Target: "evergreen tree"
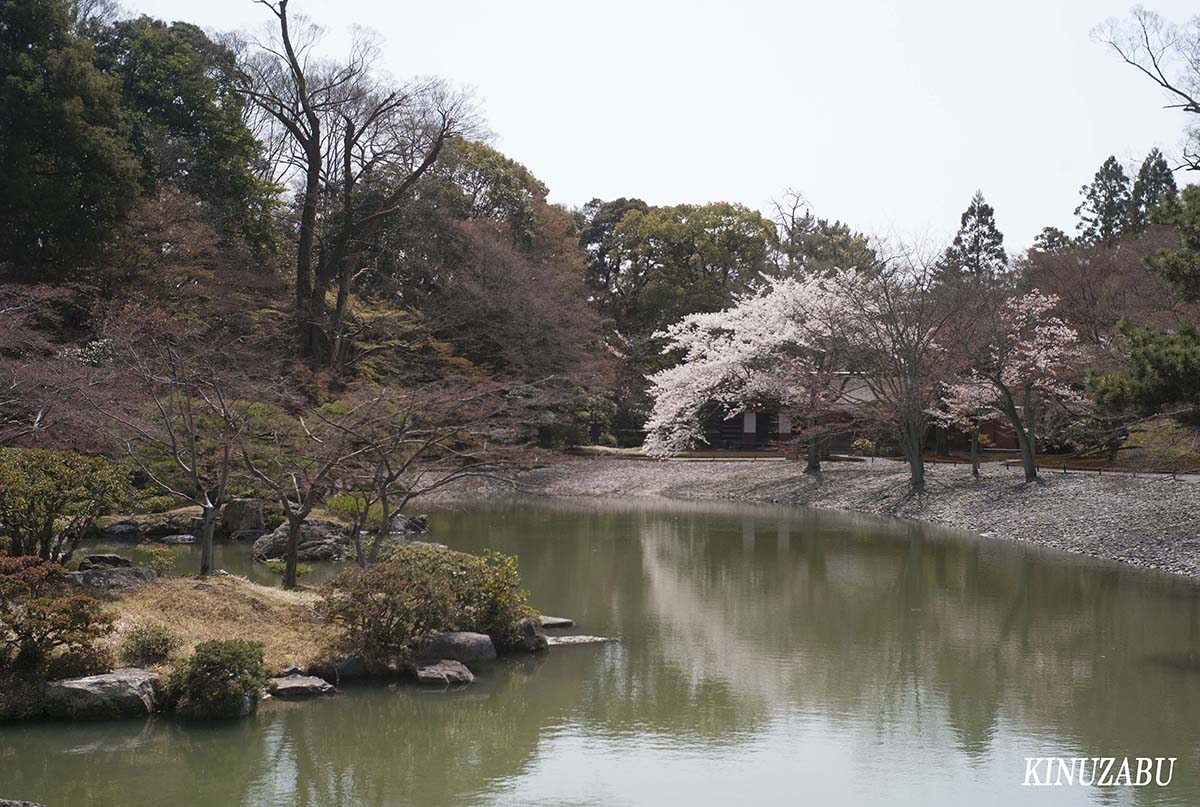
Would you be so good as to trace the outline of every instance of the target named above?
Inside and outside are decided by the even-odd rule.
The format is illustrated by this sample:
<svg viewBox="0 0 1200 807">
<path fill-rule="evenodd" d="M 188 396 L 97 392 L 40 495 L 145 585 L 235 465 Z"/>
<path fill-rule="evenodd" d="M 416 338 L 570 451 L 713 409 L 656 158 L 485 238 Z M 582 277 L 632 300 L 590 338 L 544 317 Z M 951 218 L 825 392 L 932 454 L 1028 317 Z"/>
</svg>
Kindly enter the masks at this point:
<svg viewBox="0 0 1200 807">
<path fill-rule="evenodd" d="M 1141 165 L 1133 184 L 1128 214 L 1129 228 L 1132 232 L 1142 232 L 1150 222 L 1152 212 L 1167 200 L 1177 197 L 1177 187 L 1171 170 L 1160 150 L 1156 148 L 1150 152 Z"/>
<path fill-rule="evenodd" d="M 1073 240 L 1063 231 L 1057 227 L 1047 226 L 1035 237 L 1032 248 L 1035 251 L 1047 253 L 1062 252 L 1073 246 Z"/>
<path fill-rule="evenodd" d="M 976 191 L 969 205 L 960 218 L 960 227 L 951 246 L 947 249 L 942 260 L 942 269 L 946 274 L 971 276 L 977 278 L 992 278 L 1006 270 L 1008 263 L 1007 255 L 1003 247 L 1003 236 L 996 227 L 993 208 L 986 203 L 981 191 Z"/>
<path fill-rule="evenodd" d="M 26 273 L 38 273 L 54 265 L 67 265 L 108 237 L 139 192 L 139 166 L 129 147 L 117 82 L 101 73 L 93 64 L 92 43 L 75 35 L 71 7 L 66 0 L 23 0 L 19 2 L 0 2 L 0 265 L 8 261 Z"/>
<path fill-rule="evenodd" d="M 1087 244 L 1107 244 L 1117 242 L 1129 229 L 1129 215 L 1131 194 L 1129 178 L 1115 156 L 1110 156 L 1096 173 L 1091 183 L 1083 186 L 1080 191 L 1083 200 L 1074 212 L 1079 219 L 1077 226 L 1080 241 Z"/>
</svg>

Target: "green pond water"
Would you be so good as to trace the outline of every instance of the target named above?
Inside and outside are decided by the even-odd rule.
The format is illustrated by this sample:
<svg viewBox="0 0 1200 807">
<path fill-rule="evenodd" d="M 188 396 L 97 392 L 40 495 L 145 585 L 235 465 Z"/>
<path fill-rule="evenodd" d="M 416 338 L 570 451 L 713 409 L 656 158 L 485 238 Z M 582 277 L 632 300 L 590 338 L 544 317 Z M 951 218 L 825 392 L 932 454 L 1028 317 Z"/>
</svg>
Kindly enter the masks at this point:
<svg viewBox="0 0 1200 807">
<path fill-rule="evenodd" d="M 433 539 L 470 552 L 490 547 L 517 554 L 534 603 L 546 613 L 576 618 L 579 632 L 617 637 L 615 644 L 555 648 L 544 657 L 507 660 L 478 668 L 479 684 L 456 691 L 428 691 L 410 685 L 348 684 L 337 697 L 306 703 L 266 702 L 254 718 L 199 726 L 163 718 L 94 724 L 12 724 L 0 726 L 0 798 L 33 799 L 54 807 L 311 807 L 487 805 L 1065 805 L 1198 805 L 1200 797 L 1200 588 L 1165 576 L 910 524 L 786 509 L 638 502 L 520 501 L 432 514 Z M 1027 756 L 1178 756 L 1171 786 L 1138 788 L 1021 787 Z M 218 562 L 233 571 L 254 571 L 245 547 L 223 547 Z M 180 549 L 181 562 L 191 562 L 195 549 Z"/>
</svg>

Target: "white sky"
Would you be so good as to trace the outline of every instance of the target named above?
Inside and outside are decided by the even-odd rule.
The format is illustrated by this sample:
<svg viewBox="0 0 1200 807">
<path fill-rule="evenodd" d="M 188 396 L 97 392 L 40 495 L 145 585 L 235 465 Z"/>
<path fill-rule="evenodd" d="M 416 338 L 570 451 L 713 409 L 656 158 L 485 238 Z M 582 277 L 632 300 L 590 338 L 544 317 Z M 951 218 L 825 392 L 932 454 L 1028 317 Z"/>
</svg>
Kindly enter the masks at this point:
<svg viewBox="0 0 1200 807">
<path fill-rule="evenodd" d="M 595 197 L 639 196 L 652 204 L 728 200 L 763 209 L 788 186 L 803 191 L 819 215 L 843 220 L 869 233 L 940 239 L 950 237 L 975 188 L 983 189 L 1011 251 L 1025 247 L 1047 223 L 1072 231 L 1078 192 L 1108 154 L 1138 162 L 1153 145 L 1177 155 L 1186 121 L 1182 112 L 1164 110 L 1156 88 L 1088 38 L 1092 26 L 1129 10 L 1129 0 L 843 0 L 743 0 L 724 2 L 669 0 L 458 0 L 452 3 L 381 2 L 369 0 L 292 0 L 291 7 L 329 29 L 331 47 L 358 23 L 384 35 L 386 68 L 395 75 L 438 74 L 475 89 L 499 149 L 523 163 L 550 187 L 552 200 L 575 206 Z M 212 0 L 185 4 L 169 0 L 124 0 L 127 9 L 222 31 L 259 26 L 270 14 L 251 0 Z M 1156 0 L 1150 7 L 1179 23 L 1196 8 L 1185 0 Z"/>
</svg>

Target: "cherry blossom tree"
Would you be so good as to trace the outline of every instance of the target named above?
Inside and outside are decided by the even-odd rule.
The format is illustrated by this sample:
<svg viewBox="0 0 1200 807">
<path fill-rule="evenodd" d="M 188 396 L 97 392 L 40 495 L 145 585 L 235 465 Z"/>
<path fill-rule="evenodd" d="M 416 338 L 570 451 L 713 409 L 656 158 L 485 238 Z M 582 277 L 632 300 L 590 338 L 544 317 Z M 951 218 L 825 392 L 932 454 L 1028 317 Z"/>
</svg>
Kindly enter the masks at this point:
<svg viewBox="0 0 1200 807">
<path fill-rule="evenodd" d="M 1083 355 L 1077 332 L 1052 313 L 1058 300 L 1035 289 L 1029 293 L 1004 297 L 978 318 L 982 337 L 959 381 L 948 385 L 941 400 L 951 417 L 978 417 L 987 412 L 994 412 L 1005 417 L 1014 429 L 1021 452 L 1026 482 L 1038 479 L 1036 460 L 1036 425 L 1040 406 L 1050 403 L 1078 404 L 1084 401 L 1068 381 L 1076 364 Z"/>
<path fill-rule="evenodd" d="M 933 293 L 933 263 L 919 260 L 909 250 L 862 270 L 838 270 L 821 277 L 780 280 L 721 313 L 690 315 L 660 334 L 668 340 L 667 351 L 682 354 L 680 363 L 649 378 L 655 405 L 648 423 L 647 451 L 663 457 L 703 441 L 703 414 L 715 405 L 728 417 L 756 404 L 770 402 L 800 410 L 811 425 L 821 420 L 836 406 L 885 422 L 895 428 L 910 469 L 910 482 L 916 490 L 924 485 L 923 441 L 947 361 L 937 339 L 952 309 Z M 848 376 L 857 380 L 852 386 L 845 383 Z"/>
<path fill-rule="evenodd" d="M 836 401 L 836 388 L 832 383 L 834 338 L 842 304 L 831 280 L 813 277 L 800 280 L 780 279 L 724 311 L 690 315 L 655 336 L 667 339 L 666 353 L 681 354 L 681 362 L 650 377 L 654 405 L 648 424 L 647 452 L 654 456 L 665 457 L 704 442 L 703 417 L 715 407 L 727 418 L 757 404 L 769 403 L 803 412 L 809 421 Z"/>
</svg>

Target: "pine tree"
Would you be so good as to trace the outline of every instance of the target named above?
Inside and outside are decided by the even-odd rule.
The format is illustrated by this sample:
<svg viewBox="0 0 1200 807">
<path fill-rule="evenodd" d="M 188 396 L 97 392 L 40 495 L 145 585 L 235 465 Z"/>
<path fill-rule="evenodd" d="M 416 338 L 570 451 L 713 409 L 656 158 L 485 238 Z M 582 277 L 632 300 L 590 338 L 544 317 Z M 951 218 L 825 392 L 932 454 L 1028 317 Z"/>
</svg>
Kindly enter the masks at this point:
<svg viewBox="0 0 1200 807">
<path fill-rule="evenodd" d="M 1129 229 L 1129 214 L 1131 194 L 1129 178 L 1115 156 L 1110 156 L 1096 173 L 1091 183 L 1082 187 L 1079 194 L 1084 198 L 1074 212 L 1079 219 L 1077 226 L 1080 241 L 1089 244 L 1103 243 L 1107 244 L 1117 242 Z"/>
<path fill-rule="evenodd" d="M 952 244 L 943 256 L 942 271 L 949 275 L 965 275 L 980 278 L 991 278 L 1005 271 L 1008 264 L 1008 258 L 1003 246 L 1003 235 L 996 227 L 993 208 L 987 204 L 981 192 L 977 190 L 960 219 L 960 228 Z"/>
<path fill-rule="evenodd" d="M 1067 234 L 1057 227 L 1047 226 L 1035 237 L 1032 248 L 1035 251 L 1049 253 L 1065 251 L 1073 245 L 1073 241 Z"/>
<path fill-rule="evenodd" d="M 1150 213 L 1165 201 L 1177 197 L 1178 190 L 1171 170 L 1160 150 L 1156 148 L 1150 152 L 1141 165 L 1133 184 L 1128 214 L 1129 228 L 1132 232 L 1142 232 L 1150 222 Z"/>
</svg>

